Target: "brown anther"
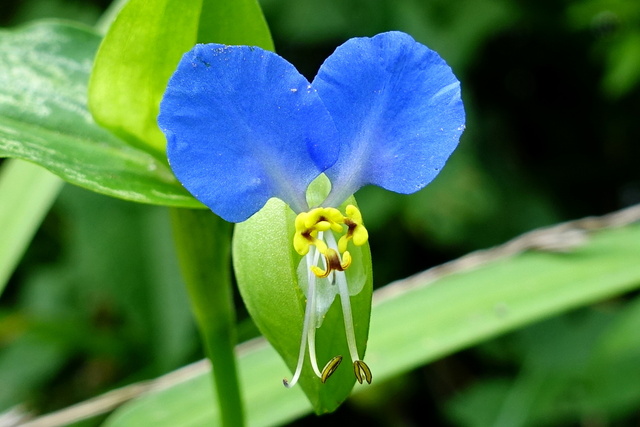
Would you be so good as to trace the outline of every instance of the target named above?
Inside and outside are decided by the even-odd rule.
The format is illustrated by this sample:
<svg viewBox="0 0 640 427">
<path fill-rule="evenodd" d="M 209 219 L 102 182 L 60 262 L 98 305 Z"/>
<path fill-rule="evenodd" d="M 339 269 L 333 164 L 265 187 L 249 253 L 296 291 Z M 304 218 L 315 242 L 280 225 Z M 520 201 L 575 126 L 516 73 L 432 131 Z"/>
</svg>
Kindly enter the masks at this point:
<svg viewBox="0 0 640 427">
<path fill-rule="evenodd" d="M 372 381 L 372 376 L 371 372 L 369 368 L 365 362 L 360 360 L 357 360 L 353 362 L 354 369 L 354 373 L 358 382 L 361 384 L 363 383 L 363 380 L 366 380 L 369 385 Z"/>
<path fill-rule="evenodd" d="M 330 248 L 325 255 L 326 263 L 327 261 L 328 269 L 331 270 L 344 271 L 341 260 L 338 254 L 335 250 L 331 249 Z"/>
<path fill-rule="evenodd" d="M 345 226 L 346 224 L 348 228 L 347 233 L 348 235 L 352 235 L 353 234 L 353 230 L 359 225 L 348 217 L 345 217 L 344 222 Z"/>
<path fill-rule="evenodd" d="M 325 259 L 326 270 L 322 270 L 322 269 L 316 266 L 311 267 L 314 274 L 319 278 L 325 278 L 329 276 L 332 271 L 344 271 L 350 266 L 351 262 L 351 258 L 350 254 L 346 251 L 344 258 L 345 258 L 344 263 L 341 259 L 338 253 L 334 250 L 329 248 L 325 251 L 324 255 Z"/>
</svg>

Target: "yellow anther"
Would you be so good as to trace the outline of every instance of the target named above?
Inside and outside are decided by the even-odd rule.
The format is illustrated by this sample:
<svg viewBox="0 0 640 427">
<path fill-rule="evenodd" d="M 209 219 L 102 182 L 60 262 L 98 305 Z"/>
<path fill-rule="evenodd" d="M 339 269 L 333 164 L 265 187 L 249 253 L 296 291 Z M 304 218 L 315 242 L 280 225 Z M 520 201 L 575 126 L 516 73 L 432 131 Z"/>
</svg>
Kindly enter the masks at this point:
<svg viewBox="0 0 640 427">
<path fill-rule="evenodd" d="M 363 223 L 362 216 L 358 208 L 353 205 L 348 205 L 346 208 L 346 215 L 344 218 L 344 224 L 346 224 L 348 228 L 346 233 L 340 239 L 338 243 L 338 248 L 341 253 L 344 253 L 347 249 L 348 241 L 353 239 L 353 243 L 357 246 L 360 246 L 366 243 L 368 239 L 368 232 Z"/>
<path fill-rule="evenodd" d="M 295 219 L 295 231 L 293 242 L 294 249 L 301 255 L 307 255 L 311 246 L 315 245 L 317 249 L 325 258 L 325 269 L 315 266 L 310 267 L 312 271 L 318 278 L 327 278 L 333 270 L 344 271 L 351 265 L 352 258 L 347 248 L 350 239 L 357 246 L 363 245 L 368 239 L 368 233 L 363 224 L 361 212 L 353 205 L 348 205 L 345 210 L 347 215 L 343 216 L 337 208 L 315 208 L 307 212 L 300 213 Z M 338 241 L 338 252 L 328 247 L 322 236 L 318 238 L 319 233 L 325 232 L 343 234 Z"/>
<path fill-rule="evenodd" d="M 354 205 L 347 205 L 346 210 L 345 208 L 346 216 L 350 218 L 354 221 L 359 223 L 362 224 L 362 217 L 361 213 L 358 208 Z"/>
<path fill-rule="evenodd" d="M 310 245 L 315 245 L 320 253 L 324 254 L 327 250 L 327 246 L 325 242 L 317 238 L 318 232 L 322 232 L 330 230 L 340 233 L 343 231 L 344 218 L 340 211 L 334 208 L 315 208 L 310 211 L 298 214 L 295 221 L 295 232 L 293 242 L 294 249 L 301 255 L 306 255 L 309 251 Z"/>
<path fill-rule="evenodd" d="M 323 232 L 330 228 L 336 232 L 342 232 L 342 228 L 341 224 L 344 222 L 344 218 L 338 209 L 329 207 L 330 208 L 326 208 L 318 207 L 320 208 L 315 208 L 308 212 L 304 217 L 304 224 L 306 228 L 313 228 Z"/>
<path fill-rule="evenodd" d="M 342 271 L 346 270 L 351 264 L 352 260 L 352 258 L 349 252 L 347 251 L 345 251 L 342 255 L 342 260 L 341 265 Z"/>
<path fill-rule="evenodd" d="M 317 233 L 312 230 L 305 234 L 305 224 L 308 213 L 304 212 L 296 216 L 295 222 L 295 227 L 296 231 L 294 235 L 293 244 L 295 250 L 301 255 L 305 255 L 309 252 L 309 247 L 312 243 L 314 238 Z"/>
<path fill-rule="evenodd" d="M 330 267 L 325 270 L 317 266 L 311 266 L 310 268 L 313 273 L 319 278 L 324 278 L 328 277 L 331 271 Z"/>
<path fill-rule="evenodd" d="M 295 251 L 301 255 L 306 255 L 309 251 L 310 245 L 315 245 L 320 253 L 325 253 L 328 248 L 325 242 L 321 240 L 316 238 L 317 234 L 316 230 L 307 234 L 297 233 L 294 236 L 293 244 Z"/>
</svg>

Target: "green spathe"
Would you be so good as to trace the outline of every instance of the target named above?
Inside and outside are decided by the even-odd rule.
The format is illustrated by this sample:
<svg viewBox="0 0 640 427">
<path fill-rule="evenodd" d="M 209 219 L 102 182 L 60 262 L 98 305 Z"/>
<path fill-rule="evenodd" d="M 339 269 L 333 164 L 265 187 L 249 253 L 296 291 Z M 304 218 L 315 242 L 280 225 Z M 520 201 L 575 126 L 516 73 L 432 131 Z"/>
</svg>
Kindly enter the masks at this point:
<svg viewBox="0 0 640 427">
<path fill-rule="evenodd" d="M 284 359 L 291 372 L 264 372 L 276 381 L 291 377 L 291 373 L 295 368 L 299 353 L 306 299 L 297 269 L 302 258 L 293 248 L 294 223 L 296 215 L 285 203 L 277 199 L 271 199 L 261 210 L 246 221 L 236 226 L 233 242 L 233 259 L 238 285 L 247 308 L 259 329 Z M 315 376 L 307 356 L 299 383 L 309 399 L 317 413 L 332 412 L 348 397 L 355 382 L 354 373 L 350 361 L 340 300 L 336 298 L 328 310 L 320 328 L 316 332 L 316 349 L 320 367 L 337 355 L 345 356 L 345 361 L 324 384 Z M 351 297 L 351 302 L 358 352 L 362 358 L 365 352 L 370 318 L 372 289 L 372 272 L 369 245 L 350 246 L 354 264 L 348 269 L 364 278 L 349 277 L 355 282 L 364 283 L 361 291 Z M 328 182 L 324 177 L 311 184 L 308 196 L 311 202 L 324 199 L 320 195 L 326 194 Z M 356 204 L 352 196 L 345 204 Z"/>
</svg>

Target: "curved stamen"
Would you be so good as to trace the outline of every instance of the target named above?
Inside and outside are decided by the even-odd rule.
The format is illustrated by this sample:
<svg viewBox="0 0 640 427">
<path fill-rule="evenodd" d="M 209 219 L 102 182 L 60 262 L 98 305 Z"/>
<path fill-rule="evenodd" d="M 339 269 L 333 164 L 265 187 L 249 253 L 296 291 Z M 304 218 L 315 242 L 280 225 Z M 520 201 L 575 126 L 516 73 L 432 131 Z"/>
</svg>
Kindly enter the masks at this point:
<svg viewBox="0 0 640 427">
<path fill-rule="evenodd" d="M 296 251 L 305 257 L 307 268 L 307 299 L 300 350 L 296 369 L 292 381 L 282 380 L 286 387 L 291 387 L 299 380 L 304 363 L 306 347 L 305 342 L 309 349 L 310 363 L 315 373 L 323 383 L 335 372 L 342 360 L 342 355 L 334 356 L 321 371 L 317 364 L 315 342 L 317 317 L 316 296 L 317 279 L 329 278 L 331 285 L 336 285 L 340 296 L 347 342 L 356 378 L 361 384 L 364 380 L 371 383 L 371 370 L 359 357 L 356 343 L 350 299 L 346 276 L 344 272 L 352 264 L 352 257 L 346 246 L 351 240 L 357 247 L 367 242 L 368 234 L 362 222 L 362 217 L 358 209 L 353 205 L 348 205 L 344 217 L 336 208 L 315 208 L 308 212 L 301 213 L 296 217 L 293 244 Z M 338 243 L 333 233 L 344 233 Z M 324 257 L 322 262 L 324 269 L 320 266 L 320 253 Z"/>
<path fill-rule="evenodd" d="M 346 215 L 344 218 L 344 223 L 347 227 L 346 233 L 342 236 L 338 242 L 338 248 L 341 253 L 344 253 L 347 249 L 348 243 L 351 239 L 356 246 L 362 246 L 368 239 L 368 233 L 363 223 L 362 216 L 358 208 L 353 205 L 348 205 L 345 210 Z"/>
<path fill-rule="evenodd" d="M 295 385 L 299 379 L 301 374 L 306 352 L 306 348 L 312 337 L 314 345 L 309 347 L 312 367 L 318 376 L 322 376 L 317 366 L 315 355 L 315 288 L 316 280 L 314 274 L 308 274 L 309 278 L 307 294 L 307 303 L 305 309 L 305 315 L 303 323 L 303 328 L 297 364 L 292 380 L 283 379 L 283 383 L 285 387 L 289 388 Z M 311 247 L 309 253 L 305 256 L 308 266 L 313 265 L 314 257 L 317 252 L 315 247 Z M 309 336 L 312 329 L 311 336 Z"/>
<path fill-rule="evenodd" d="M 358 352 L 355 336 L 355 330 L 353 324 L 352 312 L 350 302 L 350 298 L 345 271 L 335 271 L 334 273 L 340 297 L 348 346 L 353 365 L 356 378 L 360 384 L 365 380 L 370 384 L 372 379 L 372 375 L 370 370 L 366 363 L 360 359 Z M 326 241 L 330 248 L 336 248 L 336 242 L 332 233 L 327 233 Z"/>
<path fill-rule="evenodd" d="M 311 271 L 319 278 L 325 278 L 329 276 L 332 271 L 343 271 L 347 269 L 351 264 L 352 259 L 350 253 L 347 251 L 343 254 L 342 261 L 337 251 L 329 247 L 324 253 L 325 261 L 325 268 L 324 270 L 316 265 L 310 267 Z"/>
<path fill-rule="evenodd" d="M 342 271 L 337 271 L 334 273 L 336 276 L 336 282 L 341 300 L 341 304 L 343 311 L 343 315 L 345 326 L 345 331 L 352 361 L 359 360 L 355 338 L 355 334 L 353 325 L 352 314 L 350 303 L 350 298 L 345 273 Z M 336 242 L 334 236 L 330 233 L 328 233 L 326 239 L 327 243 L 331 248 L 336 247 Z"/>
</svg>

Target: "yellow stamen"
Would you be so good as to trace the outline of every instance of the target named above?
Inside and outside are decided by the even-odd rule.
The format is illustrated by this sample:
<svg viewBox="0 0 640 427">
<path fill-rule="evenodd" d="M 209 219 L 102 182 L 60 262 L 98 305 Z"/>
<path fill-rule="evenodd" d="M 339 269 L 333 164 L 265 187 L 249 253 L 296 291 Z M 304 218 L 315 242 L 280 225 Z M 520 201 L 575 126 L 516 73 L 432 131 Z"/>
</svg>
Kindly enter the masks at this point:
<svg viewBox="0 0 640 427">
<path fill-rule="evenodd" d="M 296 218 L 295 223 L 295 232 L 293 241 L 294 249 L 301 255 L 307 255 L 310 245 L 315 245 L 318 249 L 320 253 L 325 254 L 327 246 L 323 240 L 316 238 L 319 232 L 331 231 L 339 234 L 343 234 L 338 241 L 338 249 L 340 253 L 346 253 L 348 244 L 351 239 L 356 246 L 360 246 L 366 243 L 368 239 L 368 233 L 363 223 L 362 216 L 358 208 L 353 205 L 348 205 L 345 210 L 346 214 L 344 217 L 337 208 L 315 208 L 307 212 L 300 213 Z M 343 225 L 347 226 L 345 233 Z"/>
<path fill-rule="evenodd" d="M 315 245 L 320 253 L 325 253 L 327 249 L 327 245 L 324 241 L 317 238 L 318 233 L 330 230 L 340 234 L 343 230 L 344 218 L 338 209 L 332 208 L 315 208 L 310 211 L 298 214 L 295 221 L 295 232 L 293 242 L 294 249 L 301 255 L 306 255 L 311 245 Z"/>
<path fill-rule="evenodd" d="M 297 366 L 292 381 L 283 380 L 284 385 L 289 387 L 295 384 L 300 377 L 305 356 L 305 345 L 309 346 L 309 356 L 315 373 L 323 384 L 335 372 L 342 360 L 342 356 L 336 356 L 327 363 L 321 372 L 318 368 L 315 354 L 315 343 L 316 311 L 315 292 L 316 278 L 331 278 L 329 283 L 317 282 L 323 286 L 335 286 L 340 296 L 348 347 L 356 378 L 361 385 L 365 381 L 371 383 L 372 378 L 370 368 L 359 358 L 350 303 L 350 298 L 345 271 L 349 268 L 353 260 L 351 254 L 347 249 L 350 240 L 356 246 L 364 245 L 368 239 L 368 233 L 363 223 L 360 211 L 353 205 L 347 205 L 344 216 L 337 208 L 315 208 L 307 212 L 300 213 L 296 218 L 293 245 L 297 253 L 306 257 L 308 272 L 308 291 L 303 328 L 303 333 Z M 318 251 L 311 251 L 311 246 L 315 246 Z M 324 262 L 319 262 L 321 254 Z"/>
<path fill-rule="evenodd" d="M 318 278 L 324 278 L 328 277 L 331 271 L 328 267 L 326 270 L 324 270 L 317 266 L 313 266 L 312 265 L 311 270 Z"/>
<path fill-rule="evenodd" d="M 364 226 L 361 213 L 358 208 L 353 205 L 348 205 L 346 208 L 346 215 L 344 218 L 344 224 L 346 224 L 348 228 L 346 233 L 341 237 L 338 243 L 338 249 L 342 254 L 346 251 L 349 240 L 353 240 L 353 242 L 356 246 L 360 246 L 367 242 L 368 238 L 368 232 Z"/>
<path fill-rule="evenodd" d="M 344 271 L 350 266 L 352 259 L 351 255 L 348 251 L 343 254 L 342 261 L 339 255 L 335 250 L 329 248 L 324 253 L 326 269 L 324 270 L 317 266 L 312 266 L 311 271 L 319 278 L 327 278 L 332 271 Z"/>
<path fill-rule="evenodd" d="M 345 270 L 351 265 L 352 259 L 350 252 L 346 251 L 345 251 L 342 256 L 341 270 L 339 271 L 343 271 Z"/>
</svg>

